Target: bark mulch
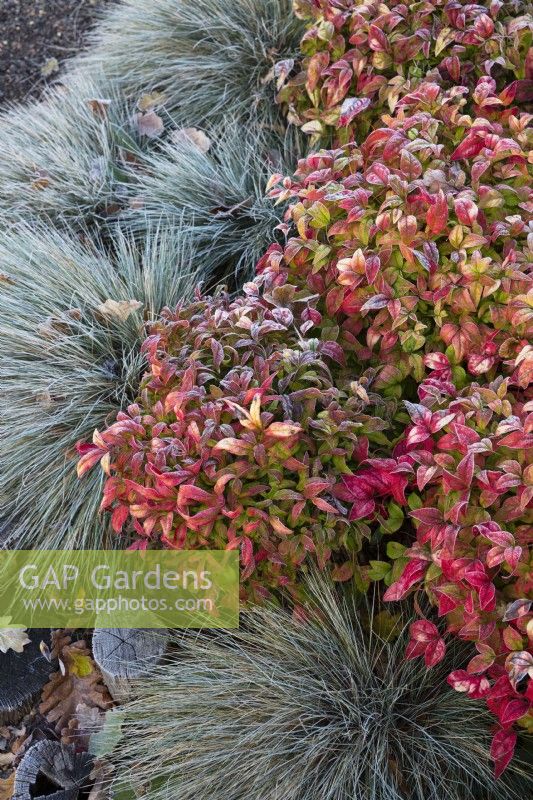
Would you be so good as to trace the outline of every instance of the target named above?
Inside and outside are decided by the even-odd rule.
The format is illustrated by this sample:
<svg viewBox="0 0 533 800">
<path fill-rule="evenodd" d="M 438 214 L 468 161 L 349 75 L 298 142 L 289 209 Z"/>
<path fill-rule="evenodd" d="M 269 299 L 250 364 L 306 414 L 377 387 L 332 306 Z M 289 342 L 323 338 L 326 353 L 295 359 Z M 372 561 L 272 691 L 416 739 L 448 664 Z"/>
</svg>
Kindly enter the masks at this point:
<svg viewBox="0 0 533 800">
<path fill-rule="evenodd" d="M 46 84 L 55 79 L 61 62 L 73 55 L 83 47 L 85 33 L 97 20 L 102 11 L 112 0 L 0 0 L 0 104 L 17 102 L 33 96 L 38 96 Z"/>
</svg>

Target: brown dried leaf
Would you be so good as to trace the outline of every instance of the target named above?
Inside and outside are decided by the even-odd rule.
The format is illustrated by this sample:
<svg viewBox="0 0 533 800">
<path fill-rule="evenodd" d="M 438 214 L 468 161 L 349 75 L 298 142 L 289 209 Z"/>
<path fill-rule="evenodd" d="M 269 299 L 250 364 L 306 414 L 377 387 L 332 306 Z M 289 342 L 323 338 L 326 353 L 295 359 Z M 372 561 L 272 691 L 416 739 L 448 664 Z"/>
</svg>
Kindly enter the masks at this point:
<svg viewBox="0 0 533 800">
<path fill-rule="evenodd" d="M 15 759 L 15 755 L 11 752 L 5 753 L 0 753 L 0 768 L 2 769 L 8 767 L 12 764 Z"/>
<path fill-rule="evenodd" d="M 142 307 L 142 303 L 136 300 L 132 300 L 116 301 L 108 298 L 105 302 L 96 307 L 96 311 L 102 316 L 108 319 L 124 321 L 127 320 L 130 315 Z"/>
<path fill-rule="evenodd" d="M 162 118 L 157 115 L 154 110 L 146 113 L 139 113 L 135 115 L 138 130 L 141 135 L 144 135 L 151 139 L 159 137 L 164 130 L 164 124 Z"/>
<path fill-rule="evenodd" d="M 5 779 L 0 779 L 0 800 L 11 800 L 14 790 L 14 785 L 16 774 L 14 770 L 9 777 Z"/>
<path fill-rule="evenodd" d="M 198 129 L 190 127 L 176 130 L 172 133 L 171 138 L 176 144 L 187 143 L 192 143 L 200 152 L 205 153 L 208 151 L 212 143 L 208 136 L 202 131 Z"/>
<path fill-rule="evenodd" d="M 42 699 L 39 710 L 54 727 L 65 743 L 73 741 L 79 742 L 79 736 L 84 734 L 78 718 L 78 708 L 80 711 L 82 724 L 87 725 L 87 709 L 95 709 L 98 713 L 103 712 L 112 706 L 112 700 L 102 680 L 101 674 L 92 658 L 91 653 L 84 640 L 72 642 L 71 637 L 60 632 L 54 635 L 53 655 L 64 663 L 65 675 L 60 672 L 53 673 L 43 690 Z"/>
<path fill-rule="evenodd" d="M 87 104 L 95 116 L 99 117 L 101 119 L 106 119 L 108 114 L 108 109 L 112 101 L 110 99 L 100 98 L 92 98 L 87 100 Z"/>
<path fill-rule="evenodd" d="M 30 185 L 32 189 L 41 190 L 47 188 L 50 184 L 50 174 L 44 169 L 40 168 L 35 170 L 35 176 Z"/>
<path fill-rule="evenodd" d="M 5 283 L 9 285 L 15 285 L 15 282 L 8 274 L 4 273 L 0 273 L 0 283 Z"/>
</svg>

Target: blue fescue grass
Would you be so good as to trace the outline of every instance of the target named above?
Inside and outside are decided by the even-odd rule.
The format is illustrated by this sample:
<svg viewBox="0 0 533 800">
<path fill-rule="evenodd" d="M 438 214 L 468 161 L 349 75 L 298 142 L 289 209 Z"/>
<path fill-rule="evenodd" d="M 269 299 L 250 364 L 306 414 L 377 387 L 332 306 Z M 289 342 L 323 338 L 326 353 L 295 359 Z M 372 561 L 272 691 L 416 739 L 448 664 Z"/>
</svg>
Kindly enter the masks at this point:
<svg viewBox="0 0 533 800">
<path fill-rule="evenodd" d="M 504 800 L 527 795 L 528 781 L 516 764 L 505 781 L 494 782 L 489 755 L 491 721 L 483 707 L 448 689 L 445 676 L 457 662 L 457 650 L 431 671 L 404 659 L 406 635 L 401 621 L 397 638 L 386 641 L 372 631 L 373 612 L 346 593 L 339 598 L 324 578 L 314 578 L 311 589 L 320 615 L 319 622 L 301 624 L 280 608 L 257 609 L 244 615 L 239 632 L 190 633 L 176 637 L 174 654 L 136 686 L 137 699 L 126 705 L 123 735 L 116 752 L 117 775 L 141 788 L 147 800 L 209 798 L 213 800 L 463 800 Z"/>
<path fill-rule="evenodd" d="M 1 515 L 17 547 L 86 548 L 104 546 L 106 532 L 98 510 L 101 499 L 102 479 L 97 470 L 83 481 L 77 480 L 75 443 L 86 438 L 135 398 L 143 368 L 141 345 L 145 337 L 145 322 L 155 317 L 164 306 L 189 297 L 198 283 L 193 257 L 179 231 L 149 235 L 141 249 L 119 232 L 113 238 L 114 256 L 105 253 L 101 246 L 47 227 L 20 225 L 0 235 L 0 290 L 2 357 L 0 361 L 0 495 Z M 137 301 L 141 306 L 127 315 L 127 306 L 120 306 L 110 313 L 100 307 L 108 300 L 120 302 Z"/>
</svg>

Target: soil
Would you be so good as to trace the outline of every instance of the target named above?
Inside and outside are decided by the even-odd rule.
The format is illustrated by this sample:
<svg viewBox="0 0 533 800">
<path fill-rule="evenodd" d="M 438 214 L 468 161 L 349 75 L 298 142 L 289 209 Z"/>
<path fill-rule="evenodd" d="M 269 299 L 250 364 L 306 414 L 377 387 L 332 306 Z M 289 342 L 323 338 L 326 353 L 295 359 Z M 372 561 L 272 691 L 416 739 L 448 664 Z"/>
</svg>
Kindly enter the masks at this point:
<svg viewBox="0 0 533 800">
<path fill-rule="evenodd" d="M 45 85 L 55 79 L 62 61 L 78 52 L 83 46 L 86 32 L 98 19 L 102 11 L 112 0 L 0 0 L 0 104 L 17 102 L 40 94 Z"/>
</svg>

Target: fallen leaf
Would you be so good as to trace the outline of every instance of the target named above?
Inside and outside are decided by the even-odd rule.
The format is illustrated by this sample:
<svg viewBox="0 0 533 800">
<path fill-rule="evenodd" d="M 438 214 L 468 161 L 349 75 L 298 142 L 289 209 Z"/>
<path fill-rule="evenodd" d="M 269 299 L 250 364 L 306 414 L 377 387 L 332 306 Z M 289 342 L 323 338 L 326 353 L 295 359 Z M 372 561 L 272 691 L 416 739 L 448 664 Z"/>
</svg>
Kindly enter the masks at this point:
<svg viewBox="0 0 533 800">
<path fill-rule="evenodd" d="M 59 63 L 56 57 L 52 57 L 45 62 L 41 68 L 40 72 L 43 77 L 47 78 L 59 70 Z"/>
<path fill-rule="evenodd" d="M 52 658 L 50 649 L 47 644 L 43 641 L 41 641 L 39 646 L 42 654 L 50 664 Z"/>
<path fill-rule="evenodd" d="M 14 785 L 16 774 L 14 770 L 9 777 L 5 780 L 0 779 L 0 800 L 11 800 L 14 792 Z"/>
<path fill-rule="evenodd" d="M 175 131 L 171 134 L 171 138 L 176 144 L 187 143 L 191 143 L 196 146 L 200 152 L 205 153 L 208 151 L 212 143 L 208 136 L 201 130 L 192 127 L 190 128 L 183 128 Z"/>
<path fill-rule="evenodd" d="M 142 303 L 136 300 L 130 300 L 116 301 L 108 298 L 105 302 L 96 307 L 97 312 L 108 319 L 124 321 L 128 319 L 130 315 L 142 307 Z"/>
<path fill-rule="evenodd" d="M 4 273 L 0 273 L 0 283 L 5 283 L 9 285 L 15 285 L 15 282 L 8 274 Z"/>
<path fill-rule="evenodd" d="M 107 689 L 103 683 L 102 676 L 92 657 L 89 649 L 84 640 L 72 642 L 71 637 L 63 632 L 54 633 L 53 656 L 64 664 L 64 672 L 53 673 L 43 690 L 39 711 L 55 728 L 64 743 L 79 742 L 81 736 L 88 741 L 88 732 L 86 728 L 90 715 L 94 722 L 95 714 L 91 709 L 100 714 L 112 706 L 112 700 Z"/>
<path fill-rule="evenodd" d="M 166 99 L 164 94 L 160 92 L 155 91 L 155 92 L 143 94 L 140 98 L 137 104 L 138 109 L 142 112 L 146 112 L 152 110 L 157 107 L 162 105 Z"/>
<path fill-rule="evenodd" d="M 160 136 L 164 129 L 164 124 L 162 118 L 157 115 L 154 110 L 146 113 L 139 113 L 135 115 L 138 131 L 141 135 L 145 135 L 149 138 L 156 138 Z"/>
<path fill-rule="evenodd" d="M 32 189 L 43 189 L 47 188 L 50 184 L 50 176 L 48 172 L 44 169 L 35 169 L 35 177 L 32 181 L 30 185 Z"/>
<path fill-rule="evenodd" d="M 27 635 L 26 628 L 10 624 L 11 617 L 0 617 L 0 651 L 5 654 L 10 649 L 17 653 L 22 653 L 25 645 L 29 644 L 30 640 Z"/>
<path fill-rule="evenodd" d="M 111 99 L 99 98 L 92 98 L 87 100 L 87 104 L 94 114 L 96 116 L 102 119 L 106 119 L 108 114 L 108 109 L 111 103 Z"/>
</svg>

